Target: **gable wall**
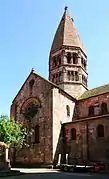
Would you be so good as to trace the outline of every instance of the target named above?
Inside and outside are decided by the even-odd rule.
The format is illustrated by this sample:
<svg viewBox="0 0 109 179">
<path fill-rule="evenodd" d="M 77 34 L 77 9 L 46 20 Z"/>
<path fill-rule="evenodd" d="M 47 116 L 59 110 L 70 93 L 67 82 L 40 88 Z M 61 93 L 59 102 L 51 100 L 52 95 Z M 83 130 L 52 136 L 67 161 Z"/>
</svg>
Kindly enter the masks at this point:
<svg viewBox="0 0 109 179">
<path fill-rule="evenodd" d="M 26 126 L 30 125 L 28 121 L 24 116 L 22 113 L 22 109 L 24 105 L 29 98 L 31 98 L 39 100 L 41 104 L 41 107 L 36 115 L 32 120 L 31 123 L 31 127 L 34 127 L 35 125 L 39 125 L 40 133 L 40 143 L 35 144 L 31 144 L 30 148 L 25 149 L 17 153 L 16 160 L 17 162 L 30 163 L 44 163 L 44 164 L 53 162 L 52 161 L 52 90 L 51 92 L 52 87 L 50 84 L 38 76 L 33 74 L 31 74 L 29 78 L 24 85 L 22 89 L 16 98 L 14 102 L 11 107 L 11 116 L 15 118 L 15 120 L 16 120 L 22 123 Z M 36 80 L 35 81 L 32 92 L 30 92 L 29 83 L 29 81 L 32 79 Z M 16 103 L 16 107 L 15 109 L 15 105 Z"/>
</svg>

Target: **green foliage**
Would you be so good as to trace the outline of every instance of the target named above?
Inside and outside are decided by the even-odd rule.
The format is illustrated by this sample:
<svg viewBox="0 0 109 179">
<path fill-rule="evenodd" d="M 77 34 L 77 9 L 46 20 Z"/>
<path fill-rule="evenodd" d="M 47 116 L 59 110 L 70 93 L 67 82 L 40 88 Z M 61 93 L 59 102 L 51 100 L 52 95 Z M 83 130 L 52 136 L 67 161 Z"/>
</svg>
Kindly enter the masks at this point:
<svg viewBox="0 0 109 179">
<path fill-rule="evenodd" d="M 22 147 L 22 145 L 26 144 L 26 139 L 27 135 L 26 128 L 23 127 L 20 123 L 16 122 L 10 120 L 9 117 L 4 115 L 5 116 L 1 116 L 0 119 L 0 141 L 2 141 L 9 146 L 15 146 Z"/>
<path fill-rule="evenodd" d="M 9 120 L 9 117 L 6 115 L 1 115 L 0 117 L 0 121 L 1 119 L 4 120 Z"/>
</svg>

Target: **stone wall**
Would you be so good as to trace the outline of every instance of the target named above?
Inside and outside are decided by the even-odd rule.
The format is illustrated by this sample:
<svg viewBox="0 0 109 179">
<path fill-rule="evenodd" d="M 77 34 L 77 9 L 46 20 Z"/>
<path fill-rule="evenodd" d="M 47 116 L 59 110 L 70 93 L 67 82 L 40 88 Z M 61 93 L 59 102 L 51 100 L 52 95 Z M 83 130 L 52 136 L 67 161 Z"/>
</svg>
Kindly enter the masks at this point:
<svg viewBox="0 0 109 179">
<path fill-rule="evenodd" d="M 54 88 L 53 91 L 53 160 L 55 160 L 55 162 L 58 162 L 58 158 L 60 153 L 62 154 L 63 150 L 63 143 L 62 128 L 62 124 L 67 122 L 71 122 L 72 121 L 72 117 L 74 112 L 75 102 L 74 103 L 73 99 L 67 97 L 62 93 L 61 92 L 59 89 Z M 66 110 L 67 104 L 70 108 L 70 114 L 71 115 L 67 116 L 67 108 Z"/>
<path fill-rule="evenodd" d="M 86 120 L 76 121 L 71 123 L 65 124 L 66 142 L 66 153 L 70 154 L 69 155 L 69 162 L 72 163 L 75 158 L 78 162 L 89 161 L 108 161 L 109 163 L 109 153 L 108 155 L 109 147 L 109 115 L 104 117 L 91 118 Z M 97 128 L 99 124 L 102 124 L 104 127 L 104 137 L 98 138 L 97 135 Z M 71 129 L 74 128 L 76 129 L 76 140 L 71 140 Z"/>
<path fill-rule="evenodd" d="M 98 114 L 96 112 L 96 115 L 101 115 L 100 113 L 101 109 L 101 105 L 102 103 L 106 103 L 107 104 L 108 114 L 109 112 L 109 93 L 107 93 L 105 94 L 99 95 L 97 96 L 82 100 L 79 100 L 78 105 L 79 110 L 78 111 L 78 116 L 79 118 L 83 118 L 88 117 L 88 112 L 89 106 L 94 105 L 92 106 L 97 106 L 98 104 L 99 110 L 98 108 L 99 112 Z"/>
<path fill-rule="evenodd" d="M 81 95 L 86 91 L 86 89 L 83 85 L 78 82 L 73 84 L 74 83 L 69 82 L 71 83 L 65 83 L 63 87 L 65 87 L 63 89 L 68 93 L 75 98 L 77 98 Z M 60 86 L 61 88 L 61 85 Z"/>
<path fill-rule="evenodd" d="M 79 161 L 79 162 L 83 162 L 84 160 L 95 161 L 108 161 L 109 163 L 109 153 L 108 155 L 109 147 L 109 93 L 105 93 L 107 94 L 102 94 L 97 96 L 82 100 L 79 100 L 76 106 L 76 115 L 72 123 L 65 124 L 66 142 L 67 142 L 66 149 L 66 153 L 70 154 L 69 155 L 69 162 L 71 162 L 75 159 Z M 97 129 L 98 125 L 103 125 L 104 127 L 104 137 L 98 137 L 97 134 Z M 107 105 L 107 112 L 103 114 L 101 112 L 101 105 L 102 103 L 106 103 Z M 74 128 L 76 129 L 76 140 L 71 140 L 71 129 Z M 91 116 L 89 116 L 89 108 L 90 106 L 94 106 L 94 114 Z"/>
<path fill-rule="evenodd" d="M 31 73 L 22 87 L 22 88 L 14 100 L 13 103 L 11 107 L 11 117 L 15 118 L 13 119 L 17 121 L 18 121 L 27 127 L 33 128 L 34 128 L 35 125 L 39 125 L 39 136 L 40 140 L 39 143 L 32 143 L 31 141 L 31 144 L 29 148 L 25 148 L 21 150 L 16 152 L 15 162 L 28 163 L 47 164 L 52 163 L 52 109 L 51 111 L 52 105 L 52 90 L 51 92 L 52 86 L 48 82 L 39 76 L 33 73 Z M 23 113 L 27 104 L 33 100 L 37 100 L 40 105 L 38 112 L 35 117 L 32 118 L 30 122 L 24 117 Z M 33 89 L 30 89 L 29 82 L 34 79 L 34 84 L 32 88 Z"/>
</svg>

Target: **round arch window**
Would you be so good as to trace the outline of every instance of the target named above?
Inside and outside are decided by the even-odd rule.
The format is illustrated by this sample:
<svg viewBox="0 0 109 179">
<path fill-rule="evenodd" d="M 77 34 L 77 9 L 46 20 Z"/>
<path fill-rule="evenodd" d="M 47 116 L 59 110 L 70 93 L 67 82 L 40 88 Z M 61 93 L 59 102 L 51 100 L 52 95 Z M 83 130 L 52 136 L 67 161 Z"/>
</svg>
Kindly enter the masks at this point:
<svg viewBox="0 0 109 179">
<path fill-rule="evenodd" d="M 38 109 L 39 106 L 33 103 L 30 103 L 26 108 L 24 114 L 25 117 L 29 119 L 33 118 L 34 116 L 35 118 L 36 113 L 37 115 Z"/>
</svg>

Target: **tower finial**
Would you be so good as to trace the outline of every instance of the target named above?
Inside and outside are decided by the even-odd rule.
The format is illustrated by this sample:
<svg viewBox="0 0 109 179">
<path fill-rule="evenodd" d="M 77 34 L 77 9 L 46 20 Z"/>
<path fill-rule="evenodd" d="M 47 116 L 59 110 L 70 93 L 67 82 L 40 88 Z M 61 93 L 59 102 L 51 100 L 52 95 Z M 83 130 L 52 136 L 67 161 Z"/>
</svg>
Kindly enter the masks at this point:
<svg viewBox="0 0 109 179">
<path fill-rule="evenodd" d="M 68 6 L 65 6 L 64 10 L 65 8 L 65 12 L 68 8 Z"/>
</svg>

